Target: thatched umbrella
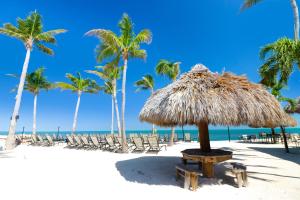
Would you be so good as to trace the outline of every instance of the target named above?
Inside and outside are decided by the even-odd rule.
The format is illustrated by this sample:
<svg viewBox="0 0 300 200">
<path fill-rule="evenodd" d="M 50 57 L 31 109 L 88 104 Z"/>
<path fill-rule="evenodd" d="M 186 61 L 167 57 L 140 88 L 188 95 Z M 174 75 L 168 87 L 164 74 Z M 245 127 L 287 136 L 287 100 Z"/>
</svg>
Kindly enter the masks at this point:
<svg viewBox="0 0 300 200">
<path fill-rule="evenodd" d="M 191 125 L 196 125 L 199 129 L 200 147 L 203 152 L 207 152 L 211 151 L 208 130 L 208 124 L 230 126 L 245 125 L 249 125 L 257 127 L 274 126 L 289 126 L 295 124 L 295 120 L 284 112 L 276 98 L 267 91 L 263 86 L 249 82 L 245 76 L 239 76 L 229 73 L 218 74 L 210 72 L 205 66 L 198 64 L 192 68 L 192 70 L 184 74 L 176 81 L 157 91 L 148 99 L 140 113 L 140 120 L 149 122 L 160 126 Z"/>
</svg>

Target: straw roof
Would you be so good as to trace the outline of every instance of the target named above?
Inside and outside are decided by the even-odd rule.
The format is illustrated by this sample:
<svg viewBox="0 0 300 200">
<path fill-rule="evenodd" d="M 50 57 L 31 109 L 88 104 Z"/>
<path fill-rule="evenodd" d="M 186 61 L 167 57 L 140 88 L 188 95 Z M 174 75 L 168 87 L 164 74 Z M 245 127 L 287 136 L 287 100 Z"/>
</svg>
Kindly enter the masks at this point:
<svg viewBox="0 0 300 200">
<path fill-rule="evenodd" d="M 160 126 L 191 125 L 197 125 L 201 122 L 205 122 L 209 124 L 218 125 L 250 125 L 256 127 L 266 127 L 289 126 L 296 125 L 296 121 L 284 112 L 276 98 L 272 95 L 261 85 L 252 83 L 244 76 L 239 76 L 229 73 L 218 74 L 210 72 L 205 66 L 198 64 L 193 67 L 191 71 L 182 75 L 179 79 L 165 87 L 155 92 L 146 102 L 140 113 L 140 120 L 149 122 Z"/>
</svg>

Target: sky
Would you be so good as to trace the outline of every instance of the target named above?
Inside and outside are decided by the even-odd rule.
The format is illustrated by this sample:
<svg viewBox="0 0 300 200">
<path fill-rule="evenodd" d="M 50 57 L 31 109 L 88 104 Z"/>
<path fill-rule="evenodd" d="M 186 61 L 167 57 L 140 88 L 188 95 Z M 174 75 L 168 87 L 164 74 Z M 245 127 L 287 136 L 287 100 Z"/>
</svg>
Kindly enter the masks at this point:
<svg viewBox="0 0 300 200">
<path fill-rule="evenodd" d="M 55 52 L 55 56 L 48 56 L 34 49 L 31 55 L 28 73 L 41 66 L 46 68 L 45 74 L 50 81 L 67 81 L 64 74 L 69 73 L 81 72 L 83 76 L 95 79 L 99 84 L 103 84 L 98 78 L 83 71 L 102 64 L 96 62 L 94 49 L 99 43 L 97 38 L 83 36 L 87 31 L 97 28 L 108 29 L 118 32 L 117 24 L 124 12 L 128 13 L 135 25 L 135 33 L 144 28 L 149 28 L 153 34 L 153 42 L 149 45 L 145 45 L 141 47 L 147 50 L 148 56 L 146 60 L 130 60 L 128 64 L 126 92 L 127 92 L 126 117 L 126 129 L 151 129 L 149 124 L 139 122 L 138 115 L 149 95 L 148 91 L 137 93 L 133 83 L 146 74 L 152 74 L 155 78 L 155 89 L 166 86 L 170 81 L 166 78 L 155 75 L 154 67 L 161 58 L 181 62 L 181 72 L 187 72 L 194 64 L 201 63 L 207 66 L 212 71 L 220 72 L 224 69 L 239 75 L 244 74 L 253 82 L 259 82 L 259 77 L 257 71 L 262 62 L 258 56 L 260 48 L 266 44 L 276 41 L 280 37 L 293 37 L 293 16 L 289 1 L 275 0 L 267 0 L 244 12 L 239 12 L 243 0 L 153 0 L 149 1 L 133 0 L 47 0 L 43 1 L 27 0 L 8 0 L 0 2 L 0 24 L 8 22 L 15 24 L 17 17 L 24 18 L 32 11 L 36 10 L 43 16 L 44 30 L 63 28 L 69 32 L 57 36 L 58 45 L 52 46 Z M 9 73 L 20 74 L 26 53 L 24 46 L 19 40 L 0 35 L 0 50 L 1 54 L 0 71 L 0 130 L 7 131 L 15 100 L 15 93 L 11 92 L 19 80 L 4 75 Z M 37 125 L 38 131 L 56 130 L 59 125 L 62 130 L 71 130 L 77 98 L 76 94 L 66 91 L 62 92 L 58 89 L 45 92 L 41 92 L 38 98 L 37 115 Z M 101 94 L 83 94 L 80 104 L 77 129 L 82 131 L 93 130 L 109 130 L 111 121 L 111 99 L 109 95 Z M 32 130 L 33 95 L 24 90 L 17 130 L 21 130 L 24 125 L 26 130 Z M 284 90 L 283 95 L 293 98 L 299 96 L 300 71 L 296 71 L 290 78 L 288 87 Z M 121 103 L 121 93 L 119 93 L 119 103 Z M 295 117 L 300 123 L 299 115 Z M 121 81 L 117 84 L 121 87 Z"/>
</svg>

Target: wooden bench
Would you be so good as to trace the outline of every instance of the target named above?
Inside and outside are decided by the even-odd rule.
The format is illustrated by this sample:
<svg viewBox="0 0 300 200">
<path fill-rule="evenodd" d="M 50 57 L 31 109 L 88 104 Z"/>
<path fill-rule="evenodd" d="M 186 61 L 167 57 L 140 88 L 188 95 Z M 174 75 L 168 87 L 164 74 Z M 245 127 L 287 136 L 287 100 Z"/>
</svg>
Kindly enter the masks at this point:
<svg viewBox="0 0 300 200">
<path fill-rule="evenodd" d="M 248 186 L 247 173 L 246 169 L 248 168 L 244 165 L 245 164 L 233 162 L 228 165 L 225 165 L 225 167 L 231 171 L 231 173 L 235 175 L 237 179 L 237 182 L 239 189 L 241 186 L 246 187 Z"/>
<path fill-rule="evenodd" d="M 198 170 L 189 168 L 188 166 L 182 164 L 178 164 L 177 166 L 176 164 L 176 180 L 179 180 L 180 177 L 183 177 L 184 179 L 184 188 L 186 189 L 190 189 L 193 191 L 195 191 L 198 187 L 198 176 L 200 176 L 201 172 Z"/>
</svg>

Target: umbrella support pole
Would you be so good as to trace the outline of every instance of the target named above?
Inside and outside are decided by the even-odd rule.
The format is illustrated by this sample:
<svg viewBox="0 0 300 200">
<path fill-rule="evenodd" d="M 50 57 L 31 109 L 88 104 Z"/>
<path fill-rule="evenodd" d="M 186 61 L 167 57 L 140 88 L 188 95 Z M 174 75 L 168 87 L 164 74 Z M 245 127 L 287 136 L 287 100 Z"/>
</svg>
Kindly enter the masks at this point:
<svg viewBox="0 0 300 200">
<path fill-rule="evenodd" d="M 199 133 L 200 145 L 200 149 L 204 152 L 209 152 L 211 151 L 209 135 L 208 126 L 209 125 L 205 122 L 201 122 L 198 126 Z"/>
</svg>

